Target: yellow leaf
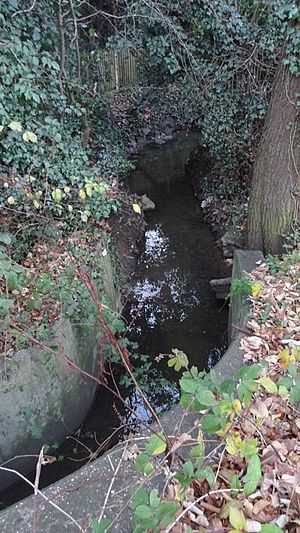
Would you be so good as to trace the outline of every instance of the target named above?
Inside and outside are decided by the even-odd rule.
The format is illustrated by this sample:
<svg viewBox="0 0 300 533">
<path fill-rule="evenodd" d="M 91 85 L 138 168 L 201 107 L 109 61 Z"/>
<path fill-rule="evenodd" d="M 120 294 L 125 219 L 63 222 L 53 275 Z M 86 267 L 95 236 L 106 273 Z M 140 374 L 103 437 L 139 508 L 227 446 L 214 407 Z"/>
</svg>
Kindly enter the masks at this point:
<svg viewBox="0 0 300 533">
<path fill-rule="evenodd" d="M 288 349 L 283 349 L 285 350 L 280 351 L 278 355 L 278 357 L 280 361 L 282 367 L 284 368 L 288 368 L 291 359 L 289 353 Z"/>
<path fill-rule="evenodd" d="M 132 205 L 134 212 L 135 212 L 139 214 L 141 214 L 141 209 L 139 205 L 140 204 L 135 203 L 133 204 Z"/>
<path fill-rule="evenodd" d="M 237 414 L 241 411 L 242 408 L 240 400 L 236 399 L 234 399 L 232 403 L 234 410 Z"/>
<path fill-rule="evenodd" d="M 4 127 L 3 125 L 0 125 L 0 133 L 3 131 Z"/>
<path fill-rule="evenodd" d="M 295 357 L 295 360 L 299 362 L 300 360 L 300 346 L 299 346 L 292 348 L 292 352 L 291 354 L 294 359 Z"/>
<path fill-rule="evenodd" d="M 81 214 L 81 219 L 83 222 L 87 222 L 88 221 L 88 217 L 86 213 L 84 212 L 82 213 Z"/>
<path fill-rule="evenodd" d="M 7 202 L 9 205 L 13 205 L 15 202 L 15 200 L 13 196 L 9 196 L 7 200 Z"/>
<path fill-rule="evenodd" d="M 230 455 L 238 455 L 239 453 L 239 447 L 241 443 L 241 439 L 239 436 L 229 435 L 226 439 L 226 449 Z"/>
<path fill-rule="evenodd" d="M 258 283 L 254 283 L 251 287 L 252 296 L 255 298 L 259 297 L 260 296 L 262 291 L 261 290 L 262 288 L 260 284 Z"/>
<path fill-rule="evenodd" d="M 11 130 L 19 132 L 22 132 L 22 127 L 21 123 L 14 121 L 12 121 L 8 126 Z"/>
<path fill-rule="evenodd" d="M 89 184 L 88 183 L 85 187 L 87 196 L 91 198 L 93 194 L 93 190 L 91 185 Z"/>
<path fill-rule="evenodd" d="M 51 195 L 54 201 L 58 203 L 62 200 L 62 192 L 60 188 L 57 188 L 53 191 L 52 191 Z"/>
<path fill-rule="evenodd" d="M 86 197 L 85 191 L 82 189 L 80 189 L 79 192 L 79 196 L 81 200 L 84 200 Z"/>
<path fill-rule="evenodd" d="M 27 131 L 23 133 L 23 140 L 28 143 L 28 142 L 35 143 L 37 142 L 37 137 L 33 132 Z"/>
<path fill-rule="evenodd" d="M 267 391 L 267 392 L 277 394 L 277 386 L 275 382 L 270 378 L 269 377 L 265 377 L 263 378 L 259 378 L 261 379 L 257 380 Z"/>
<path fill-rule="evenodd" d="M 231 422 L 229 421 L 225 426 L 224 428 L 217 431 L 214 433 L 217 434 L 219 436 L 223 437 L 228 431 L 231 426 Z"/>
<path fill-rule="evenodd" d="M 68 186 L 64 187 L 64 191 L 67 195 L 70 191 L 70 187 L 66 187 Z"/>
<path fill-rule="evenodd" d="M 232 506 L 230 509 L 229 519 L 230 523 L 235 529 L 235 530 L 240 531 L 246 529 L 246 522 L 245 517 L 242 511 L 237 508 Z"/>
<path fill-rule="evenodd" d="M 36 200 L 35 199 L 33 203 L 35 208 L 38 209 L 40 205 L 38 201 Z"/>
</svg>

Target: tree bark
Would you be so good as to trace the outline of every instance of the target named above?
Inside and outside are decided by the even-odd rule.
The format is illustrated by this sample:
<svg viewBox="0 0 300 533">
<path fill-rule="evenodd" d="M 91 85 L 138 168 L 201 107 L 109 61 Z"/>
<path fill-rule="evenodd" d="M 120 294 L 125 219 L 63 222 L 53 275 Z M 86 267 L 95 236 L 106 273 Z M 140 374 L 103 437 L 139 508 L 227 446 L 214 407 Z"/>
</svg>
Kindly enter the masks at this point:
<svg viewBox="0 0 300 533">
<path fill-rule="evenodd" d="M 267 114 L 265 126 L 259 146 L 251 188 L 248 219 L 248 248 L 261 250 L 265 253 L 280 254 L 283 250 L 283 234 L 287 234 L 293 231 L 293 224 L 300 219 L 300 149 L 299 110 L 297 106 L 300 90 L 300 77 L 293 76 L 285 64 L 281 63 L 278 67 L 274 82 L 270 107 Z"/>
</svg>

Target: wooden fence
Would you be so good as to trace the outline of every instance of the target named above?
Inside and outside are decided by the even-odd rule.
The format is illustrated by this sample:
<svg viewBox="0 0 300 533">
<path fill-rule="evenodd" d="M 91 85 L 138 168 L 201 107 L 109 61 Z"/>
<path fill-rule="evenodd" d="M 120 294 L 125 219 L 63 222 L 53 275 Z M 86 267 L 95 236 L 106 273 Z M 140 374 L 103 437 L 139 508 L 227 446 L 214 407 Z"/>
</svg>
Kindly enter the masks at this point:
<svg viewBox="0 0 300 533">
<path fill-rule="evenodd" d="M 99 77 L 106 89 L 111 90 L 118 90 L 122 87 L 129 86 L 135 83 L 137 79 L 136 59 L 134 55 L 128 51 L 126 52 L 119 52 L 112 50 L 98 50 L 96 59 L 99 71 Z"/>
</svg>

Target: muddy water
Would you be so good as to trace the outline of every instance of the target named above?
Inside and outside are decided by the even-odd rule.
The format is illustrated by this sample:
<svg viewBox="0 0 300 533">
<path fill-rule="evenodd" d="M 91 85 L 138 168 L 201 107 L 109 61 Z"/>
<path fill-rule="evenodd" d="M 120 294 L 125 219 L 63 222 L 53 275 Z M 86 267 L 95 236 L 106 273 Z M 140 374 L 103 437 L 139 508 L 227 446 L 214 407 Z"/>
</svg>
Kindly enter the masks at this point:
<svg viewBox="0 0 300 533">
<path fill-rule="evenodd" d="M 130 325 L 128 335 L 131 340 L 139 342 L 139 353 L 149 354 L 154 362 L 155 370 L 169 380 L 158 393 L 156 387 L 150 388 L 149 397 L 157 412 L 162 412 L 178 400 L 179 395 L 177 382 L 178 376 L 167 367 L 165 358 L 154 360 L 161 354 L 169 354 L 174 347 L 183 350 L 189 357 L 190 362 L 201 369 L 212 367 L 226 350 L 227 309 L 217 302 L 209 286 L 209 279 L 224 276 L 224 264 L 209 227 L 203 221 L 202 214 L 185 170 L 186 161 L 193 148 L 200 143 L 199 133 L 180 133 L 164 145 L 146 147 L 136 160 L 136 168 L 129 180 L 130 191 L 147 195 L 156 203 L 156 210 L 146 214 L 147 225 L 145 239 L 140 248 L 140 254 L 131 292 L 123 314 Z M 108 439 L 120 424 L 118 413 L 128 422 L 133 422 L 134 416 L 125 414 L 123 405 L 103 389 L 99 388 L 93 407 L 77 433 L 67 441 L 67 445 L 59 453 L 59 461 L 43 468 L 40 484 L 42 488 L 80 468 L 97 449 L 100 454 L 117 440 L 121 432 L 116 433 L 113 440 Z M 0 509 L 30 494 L 32 490 L 25 484 L 20 484 L 0 495 Z M 139 418 L 145 421 L 150 419 L 136 390 L 131 390 L 126 400 Z"/>
</svg>

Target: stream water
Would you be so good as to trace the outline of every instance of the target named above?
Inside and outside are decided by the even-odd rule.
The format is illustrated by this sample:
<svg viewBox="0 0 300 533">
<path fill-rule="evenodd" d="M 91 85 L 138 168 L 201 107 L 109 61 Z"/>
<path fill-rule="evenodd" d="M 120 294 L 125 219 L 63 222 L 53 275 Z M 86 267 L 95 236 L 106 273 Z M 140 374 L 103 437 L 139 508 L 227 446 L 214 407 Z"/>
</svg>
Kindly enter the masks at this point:
<svg viewBox="0 0 300 533">
<path fill-rule="evenodd" d="M 225 276 L 224 264 L 209 227 L 205 223 L 185 169 L 187 158 L 201 140 L 197 132 L 180 132 L 170 141 L 163 145 L 152 145 L 145 148 L 136 160 L 136 169 L 129 178 L 130 190 L 138 194 L 146 194 L 156 203 L 156 210 L 146 213 L 146 228 L 145 239 L 140 248 L 140 254 L 132 285 L 132 290 L 124 310 L 124 317 L 130 326 L 128 333 L 130 340 L 139 342 L 139 354 L 149 354 L 153 361 L 160 354 L 169 354 L 173 347 L 182 350 L 188 355 L 190 362 L 200 369 L 212 367 L 226 350 L 227 328 L 227 308 L 216 300 L 209 284 L 209 279 Z M 63 460 L 44 467 L 39 486 L 44 487 L 79 468 L 89 459 L 90 453 L 95 452 L 120 424 L 118 412 L 124 417 L 124 406 L 105 390 L 99 388 L 93 407 L 76 435 L 70 438 L 67 445 L 62 452 Z M 178 376 L 167 367 L 166 359 L 159 357 L 154 363 L 156 371 L 161 373 L 169 381 L 158 394 L 154 388 L 148 392 L 157 412 L 163 412 L 179 399 L 177 382 Z M 0 509 L 24 497 L 32 492 L 29 486 L 21 484 L 0 495 Z M 132 390 L 127 396 L 127 402 L 141 420 L 148 420 L 149 416 L 136 390 Z M 107 449 L 115 440 L 103 445 L 101 452 Z M 130 414 L 125 421 L 132 422 L 134 418 Z M 120 437 L 117 433 L 114 440 Z"/>
</svg>

